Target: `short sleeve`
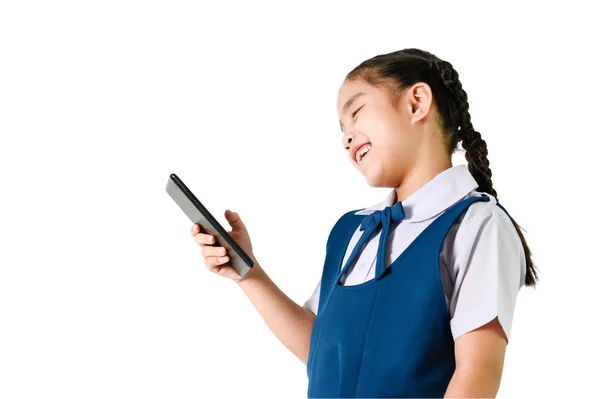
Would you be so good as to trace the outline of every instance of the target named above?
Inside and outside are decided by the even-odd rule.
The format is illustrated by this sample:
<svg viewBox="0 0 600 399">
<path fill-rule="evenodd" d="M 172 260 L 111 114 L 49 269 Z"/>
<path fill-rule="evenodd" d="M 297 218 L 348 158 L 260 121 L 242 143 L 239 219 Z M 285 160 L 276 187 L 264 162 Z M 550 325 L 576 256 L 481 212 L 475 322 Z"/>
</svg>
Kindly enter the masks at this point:
<svg viewBox="0 0 600 399">
<path fill-rule="evenodd" d="M 305 302 L 302 307 L 312 312 L 316 317 L 318 305 L 320 293 L 321 280 L 320 278 L 312 294 Z"/>
<path fill-rule="evenodd" d="M 517 295 L 525 280 L 525 257 L 523 247 L 516 229 L 509 217 L 496 203 L 492 196 L 490 202 L 476 202 L 469 207 L 456 232 L 448 265 L 455 279 L 449 306 L 451 330 L 455 340 L 461 335 L 486 324 L 497 316 L 508 340 L 509 339 Z"/>
</svg>

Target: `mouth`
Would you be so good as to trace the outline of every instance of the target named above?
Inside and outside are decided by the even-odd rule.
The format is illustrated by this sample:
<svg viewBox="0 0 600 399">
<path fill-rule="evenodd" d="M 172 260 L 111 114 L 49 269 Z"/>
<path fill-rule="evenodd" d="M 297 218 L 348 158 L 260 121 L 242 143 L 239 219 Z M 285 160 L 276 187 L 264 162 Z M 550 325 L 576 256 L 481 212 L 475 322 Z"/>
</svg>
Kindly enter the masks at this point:
<svg viewBox="0 0 600 399">
<path fill-rule="evenodd" d="M 358 148 L 355 154 L 355 159 L 358 165 L 361 165 L 365 158 L 367 156 L 371 149 L 371 143 L 367 143 Z"/>
</svg>

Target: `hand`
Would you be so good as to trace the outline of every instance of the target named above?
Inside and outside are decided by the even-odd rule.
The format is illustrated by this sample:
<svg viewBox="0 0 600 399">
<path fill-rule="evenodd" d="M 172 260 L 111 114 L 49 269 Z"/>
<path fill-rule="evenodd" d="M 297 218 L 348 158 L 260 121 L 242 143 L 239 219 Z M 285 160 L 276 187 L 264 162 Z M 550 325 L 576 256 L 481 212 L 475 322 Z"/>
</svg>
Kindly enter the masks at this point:
<svg viewBox="0 0 600 399">
<path fill-rule="evenodd" d="M 212 272 L 240 283 L 242 278 L 228 262 L 230 259 L 225 248 L 221 246 L 214 246 L 215 242 L 214 236 L 206 233 L 202 233 L 200 224 L 194 224 L 191 229 L 191 233 L 197 243 L 202 249 L 202 253 L 206 267 Z M 227 231 L 231 236 L 246 253 L 251 257 L 254 262 L 254 267 L 258 267 L 258 263 L 254 257 L 250 238 L 247 229 L 238 214 L 229 210 L 225 210 L 225 217 L 233 230 Z M 252 270 L 243 278 L 245 280 Z"/>
</svg>

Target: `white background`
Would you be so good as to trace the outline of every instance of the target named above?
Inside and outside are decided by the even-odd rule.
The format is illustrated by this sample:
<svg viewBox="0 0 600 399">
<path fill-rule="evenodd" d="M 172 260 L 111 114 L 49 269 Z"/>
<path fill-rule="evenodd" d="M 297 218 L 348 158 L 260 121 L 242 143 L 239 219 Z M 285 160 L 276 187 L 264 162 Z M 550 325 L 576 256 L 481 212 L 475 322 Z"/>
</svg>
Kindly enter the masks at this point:
<svg viewBox="0 0 600 399">
<path fill-rule="evenodd" d="M 345 74 L 366 58 L 412 46 L 428 50 L 454 65 L 468 94 L 472 122 L 488 144 L 493 181 L 501 202 L 524 229 L 542 278 L 537 289 L 521 289 L 498 398 L 588 395 L 597 391 L 598 337 L 598 165 L 598 89 L 597 14 L 573 0 L 564 5 L 406 2 L 225 3 L 122 1 L 2 1 L 0 8 L 0 269 L 0 398 L 196 398 L 203 397 L 306 398 L 306 367 L 276 339 L 235 282 L 209 272 L 190 233 L 191 223 L 164 190 L 170 173 L 178 174 L 228 230 L 224 209 L 237 210 L 251 233 L 256 258 L 279 287 L 300 305 L 310 296 L 321 274 L 328 232 L 342 213 L 381 201 L 390 189 L 370 187 L 347 159 L 336 114 L 336 96 Z M 466 163 L 461 153 L 454 164 Z"/>
</svg>

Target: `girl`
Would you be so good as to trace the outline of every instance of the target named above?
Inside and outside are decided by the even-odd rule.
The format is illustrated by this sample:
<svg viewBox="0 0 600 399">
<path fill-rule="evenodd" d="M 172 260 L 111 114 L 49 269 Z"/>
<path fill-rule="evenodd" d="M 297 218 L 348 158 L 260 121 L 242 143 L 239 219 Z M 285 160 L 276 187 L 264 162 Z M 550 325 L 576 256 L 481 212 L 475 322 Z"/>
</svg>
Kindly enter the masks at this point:
<svg viewBox="0 0 600 399">
<path fill-rule="evenodd" d="M 347 75 L 338 94 L 337 110 L 343 135 L 343 146 L 352 163 L 372 187 L 393 187 L 382 203 L 344 213 L 333 226 L 326 244 L 326 255 L 322 275 L 312 296 L 301 307 L 280 291 L 258 264 L 243 279 L 228 265 L 224 247 L 215 247 L 212 236 L 201 233 L 200 226 L 192 225 L 192 235 L 202 248 L 205 264 L 212 271 L 236 281 L 281 342 L 307 365 L 308 397 L 495 397 L 499 387 L 517 293 L 523 285 L 536 286 L 537 272 L 521 229 L 500 203 L 492 184 L 486 144 L 471 123 L 467 96 L 452 65 L 425 51 L 413 48 L 373 57 L 360 64 Z M 249 254 L 253 253 L 248 232 L 238 215 L 228 210 L 224 214 L 233 229 L 229 233 Z M 461 141 L 469 166 L 452 166 L 451 157 Z"/>
</svg>

